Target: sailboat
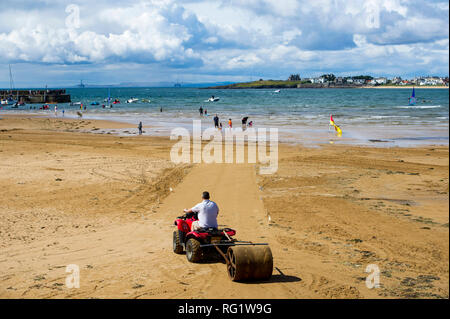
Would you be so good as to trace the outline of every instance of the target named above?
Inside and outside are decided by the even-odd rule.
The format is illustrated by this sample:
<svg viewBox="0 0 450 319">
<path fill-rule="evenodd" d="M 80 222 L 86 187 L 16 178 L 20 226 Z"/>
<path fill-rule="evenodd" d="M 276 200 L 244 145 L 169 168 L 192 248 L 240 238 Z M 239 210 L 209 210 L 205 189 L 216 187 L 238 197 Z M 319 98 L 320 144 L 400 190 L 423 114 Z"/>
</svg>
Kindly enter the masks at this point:
<svg viewBox="0 0 450 319">
<path fill-rule="evenodd" d="M 414 86 L 413 88 L 412 95 L 410 96 L 409 101 L 409 105 L 411 105 L 411 106 L 416 104 L 415 90 Z"/>
<path fill-rule="evenodd" d="M 1 105 L 12 105 L 17 104 L 17 101 L 12 98 L 12 95 L 9 96 L 9 97 L 0 101 Z M 14 87 L 14 84 L 12 76 L 11 65 L 9 65 L 9 69 L 10 87 L 10 94 L 12 94 L 12 91 Z"/>
<path fill-rule="evenodd" d="M 10 108 L 17 108 L 22 105 L 25 105 L 25 103 L 21 102 L 19 102 L 19 93 L 17 89 L 17 95 L 14 105 Z"/>
<path fill-rule="evenodd" d="M 107 101 L 105 98 L 105 100 L 107 103 L 106 107 L 105 105 L 102 107 L 107 108 L 112 108 L 111 101 L 110 92 L 110 88 L 108 88 L 108 96 Z"/>
</svg>

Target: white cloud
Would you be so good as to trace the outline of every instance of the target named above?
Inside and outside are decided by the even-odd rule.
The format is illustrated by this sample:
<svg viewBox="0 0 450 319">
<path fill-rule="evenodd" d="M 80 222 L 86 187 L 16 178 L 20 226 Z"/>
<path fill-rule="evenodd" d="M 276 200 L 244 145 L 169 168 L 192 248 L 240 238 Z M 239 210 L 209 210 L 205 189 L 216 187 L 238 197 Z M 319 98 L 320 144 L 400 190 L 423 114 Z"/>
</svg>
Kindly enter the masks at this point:
<svg viewBox="0 0 450 319">
<path fill-rule="evenodd" d="M 77 0 L 80 10 L 80 28 L 66 28 L 65 21 L 67 14 L 64 9 L 72 1 L 22 0 L 15 5 L 4 7 L 0 13 L 0 61 L 7 63 L 23 62 L 39 65 L 43 63 L 47 69 L 57 65 L 90 65 L 99 75 L 121 69 L 120 65 L 152 65 L 162 73 L 183 69 L 190 73 L 231 75 L 256 73 L 283 76 L 294 71 L 303 73 L 359 71 L 369 73 L 377 71 L 389 73 L 400 72 L 420 72 L 424 70 L 434 70 L 444 73 L 448 73 L 448 1 L 396 0 L 319 0 L 313 1 L 279 0 L 237 0 L 189 1 L 161 0 L 122 1 L 114 3 L 104 0 Z"/>
<path fill-rule="evenodd" d="M 16 60 L 30 62 L 59 63 L 102 62 L 110 60 L 121 60 L 136 59 L 143 62 L 178 60 L 188 58 L 196 58 L 191 49 L 189 53 L 183 44 L 194 36 L 190 33 L 189 25 L 185 25 L 185 11 L 172 1 L 160 1 L 153 3 L 144 2 L 128 7 L 106 7 L 90 18 L 95 19 L 100 26 L 102 23 L 113 24 L 118 32 L 103 34 L 95 30 L 71 29 L 60 25 L 56 27 L 43 21 L 37 23 L 33 25 L 27 24 L 7 32 L 0 33 L 0 55 L 7 60 Z M 81 12 L 87 9 L 82 7 Z"/>
</svg>

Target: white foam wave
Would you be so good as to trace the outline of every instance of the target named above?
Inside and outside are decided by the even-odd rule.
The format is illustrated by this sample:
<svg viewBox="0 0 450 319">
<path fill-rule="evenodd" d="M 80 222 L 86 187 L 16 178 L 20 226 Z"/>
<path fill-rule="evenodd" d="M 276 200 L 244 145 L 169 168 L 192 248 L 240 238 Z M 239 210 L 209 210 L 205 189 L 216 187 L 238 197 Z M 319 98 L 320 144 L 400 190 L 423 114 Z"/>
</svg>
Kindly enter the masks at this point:
<svg viewBox="0 0 450 319">
<path fill-rule="evenodd" d="M 442 106 L 440 105 L 411 105 L 407 106 L 398 106 L 397 108 L 414 109 L 424 109 L 439 108 Z"/>
</svg>

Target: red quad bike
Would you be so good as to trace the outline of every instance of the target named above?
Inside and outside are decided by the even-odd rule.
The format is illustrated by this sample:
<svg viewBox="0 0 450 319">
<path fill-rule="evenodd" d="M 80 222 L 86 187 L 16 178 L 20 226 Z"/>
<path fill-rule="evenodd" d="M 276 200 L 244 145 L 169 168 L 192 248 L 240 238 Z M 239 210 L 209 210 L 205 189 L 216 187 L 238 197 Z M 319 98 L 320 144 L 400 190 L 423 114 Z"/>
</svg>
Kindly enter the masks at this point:
<svg viewBox="0 0 450 319">
<path fill-rule="evenodd" d="M 273 269 L 273 258 L 270 248 L 267 243 L 254 243 L 247 241 L 239 241 L 231 237 L 237 234 L 235 230 L 228 228 L 218 229 L 214 228 L 200 229 L 195 231 L 191 231 L 191 226 L 194 221 L 198 220 L 197 213 L 190 213 L 178 217 L 173 224 L 178 227 L 173 233 L 173 251 L 177 254 L 181 254 L 186 250 L 187 261 L 195 263 L 205 261 L 217 251 L 225 260 L 229 277 L 233 281 L 267 280 L 271 277 Z"/>
</svg>

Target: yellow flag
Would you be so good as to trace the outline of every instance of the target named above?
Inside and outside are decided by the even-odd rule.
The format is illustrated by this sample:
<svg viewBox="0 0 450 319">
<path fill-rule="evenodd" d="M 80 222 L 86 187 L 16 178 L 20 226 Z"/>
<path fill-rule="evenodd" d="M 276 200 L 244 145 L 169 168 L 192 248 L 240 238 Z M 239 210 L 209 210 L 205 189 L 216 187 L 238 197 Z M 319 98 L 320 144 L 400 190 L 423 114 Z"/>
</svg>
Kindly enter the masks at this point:
<svg viewBox="0 0 450 319">
<path fill-rule="evenodd" d="M 342 135 L 342 131 L 339 126 L 338 126 L 334 124 L 335 131 L 336 131 L 338 136 L 341 136 Z"/>
</svg>

